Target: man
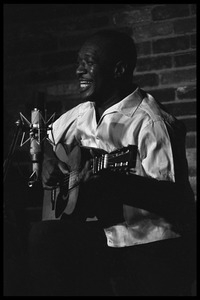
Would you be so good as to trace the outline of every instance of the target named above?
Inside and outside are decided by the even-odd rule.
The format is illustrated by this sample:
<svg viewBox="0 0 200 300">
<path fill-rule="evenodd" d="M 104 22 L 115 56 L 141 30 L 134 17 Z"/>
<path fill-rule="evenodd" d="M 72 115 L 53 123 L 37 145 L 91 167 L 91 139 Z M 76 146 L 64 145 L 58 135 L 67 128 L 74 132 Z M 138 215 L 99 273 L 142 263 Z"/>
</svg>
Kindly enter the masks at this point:
<svg viewBox="0 0 200 300">
<path fill-rule="evenodd" d="M 79 188 L 77 197 L 72 205 L 67 202 L 59 213 L 60 221 L 43 221 L 33 226 L 30 236 L 30 263 L 34 295 L 104 295 L 154 296 L 165 295 L 181 295 L 185 284 L 190 282 L 190 277 L 193 270 L 189 259 L 190 251 L 189 247 L 192 227 L 191 220 L 193 216 L 193 195 L 188 179 L 187 161 L 185 155 L 185 131 L 183 125 L 175 118 L 166 112 L 154 98 L 133 83 L 133 73 L 136 63 L 136 52 L 133 40 L 125 34 L 113 31 L 101 31 L 88 39 L 79 51 L 77 73 L 81 95 L 83 102 L 65 113 L 54 122 L 52 132 L 49 136 L 54 144 L 45 155 L 42 175 L 44 188 L 48 189 L 56 186 L 63 173 L 69 174 L 71 166 L 68 160 L 63 162 L 54 155 L 62 144 L 68 158 L 74 153 L 73 160 L 79 162 L 75 166 Z M 118 172 L 108 169 L 94 175 L 94 162 L 96 158 L 95 149 L 105 150 L 107 162 L 116 150 L 126 149 L 130 145 L 136 147 L 137 151 L 130 152 L 135 163 L 129 170 Z M 90 217 L 95 217 L 98 221 L 88 221 Z"/>
</svg>

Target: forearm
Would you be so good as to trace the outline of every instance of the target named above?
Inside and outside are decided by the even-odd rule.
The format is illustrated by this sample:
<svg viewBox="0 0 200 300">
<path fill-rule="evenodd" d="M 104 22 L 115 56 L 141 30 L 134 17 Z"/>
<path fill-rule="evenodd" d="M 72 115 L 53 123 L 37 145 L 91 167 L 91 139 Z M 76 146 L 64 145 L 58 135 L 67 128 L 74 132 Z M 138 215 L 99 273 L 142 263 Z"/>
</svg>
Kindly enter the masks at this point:
<svg viewBox="0 0 200 300">
<path fill-rule="evenodd" d="M 110 185 L 112 185 L 115 190 L 116 195 L 122 199 L 123 203 L 131 206 L 140 208 L 156 214 L 162 217 L 166 218 L 170 221 L 174 222 L 181 218 L 184 210 L 190 209 L 191 205 L 192 205 L 191 201 L 192 195 L 189 190 L 185 185 L 181 185 L 173 182 L 167 181 L 160 181 L 155 179 L 134 175 L 126 176 L 128 175 L 119 175 L 115 174 L 112 178 Z"/>
</svg>

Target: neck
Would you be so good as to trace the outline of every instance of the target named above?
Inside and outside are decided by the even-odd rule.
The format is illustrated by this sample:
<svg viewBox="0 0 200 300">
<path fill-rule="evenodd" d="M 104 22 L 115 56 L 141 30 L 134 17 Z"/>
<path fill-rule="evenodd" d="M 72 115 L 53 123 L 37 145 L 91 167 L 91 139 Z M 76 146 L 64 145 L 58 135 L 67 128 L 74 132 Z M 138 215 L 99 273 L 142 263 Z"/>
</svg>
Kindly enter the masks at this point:
<svg viewBox="0 0 200 300">
<path fill-rule="evenodd" d="M 124 89 L 119 89 L 114 92 L 109 96 L 105 98 L 107 99 L 102 102 L 103 101 L 96 102 L 95 105 L 97 120 L 99 120 L 102 115 L 106 109 L 107 109 L 113 105 L 119 102 L 131 93 L 136 89 L 136 86 L 131 84 L 131 85 L 124 87 L 122 88 Z"/>
</svg>

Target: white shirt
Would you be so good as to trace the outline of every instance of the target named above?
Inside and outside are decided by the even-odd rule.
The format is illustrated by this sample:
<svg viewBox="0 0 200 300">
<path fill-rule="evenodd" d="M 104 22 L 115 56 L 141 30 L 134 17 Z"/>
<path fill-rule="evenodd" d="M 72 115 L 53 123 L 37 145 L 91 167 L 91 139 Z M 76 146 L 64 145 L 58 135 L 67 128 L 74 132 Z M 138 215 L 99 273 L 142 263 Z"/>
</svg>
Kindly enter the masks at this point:
<svg viewBox="0 0 200 300">
<path fill-rule="evenodd" d="M 97 124 L 94 102 L 85 102 L 78 105 L 65 113 L 53 123 L 52 137 L 51 133 L 49 138 L 54 140 L 55 144 L 62 142 L 66 144 L 66 147 L 70 152 L 77 143 L 83 146 L 98 148 L 110 152 L 129 145 L 137 145 L 138 153 L 135 174 L 150 177 L 159 180 L 175 181 L 175 169 L 172 151 L 172 146 L 167 128 L 173 131 L 172 125 L 176 120 L 161 109 L 153 97 L 149 94 L 143 95 L 138 87 L 135 91 L 119 102 L 108 108 L 103 114 Z M 124 214 L 126 214 L 126 209 L 131 210 L 133 215 L 137 215 L 137 222 L 133 217 L 131 223 L 124 222 L 104 229 L 107 239 L 108 246 L 115 247 L 122 247 L 151 242 L 164 239 L 177 237 L 180 235 L 172 231 L 171 225 L 164 219 L 145 210 L 124 205 Z"/>
</svg>

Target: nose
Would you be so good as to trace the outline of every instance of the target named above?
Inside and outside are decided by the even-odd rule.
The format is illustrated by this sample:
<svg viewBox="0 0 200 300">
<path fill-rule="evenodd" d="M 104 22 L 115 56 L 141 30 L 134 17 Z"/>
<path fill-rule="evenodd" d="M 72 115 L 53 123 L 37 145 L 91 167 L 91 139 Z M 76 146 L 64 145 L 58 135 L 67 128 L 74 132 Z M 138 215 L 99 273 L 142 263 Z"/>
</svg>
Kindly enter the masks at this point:
<svg viewBox="0 0 200 300">
<path fill-rule="evenodd" d="M 86 73 L 87 71 L 85 67 L 85 64 L 81 63 L 80 63 L 77 68 L 76 71 L 76 75 L 79 76 Z"/>
</svg>

